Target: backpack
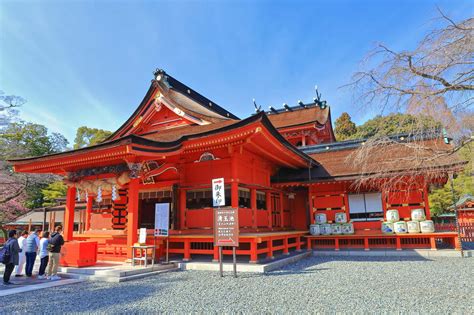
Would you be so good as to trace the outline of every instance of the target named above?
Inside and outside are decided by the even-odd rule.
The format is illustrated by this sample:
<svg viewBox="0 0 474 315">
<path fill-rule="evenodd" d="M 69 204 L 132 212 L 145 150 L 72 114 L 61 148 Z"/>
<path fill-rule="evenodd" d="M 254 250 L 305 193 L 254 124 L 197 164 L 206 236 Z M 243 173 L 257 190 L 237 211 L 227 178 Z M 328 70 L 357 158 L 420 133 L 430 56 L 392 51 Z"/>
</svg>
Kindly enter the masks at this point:
<svg viewBox="0 0 474 315">
<path fill-rule="evenodd" d="M 10 262 L 11 256 L 9 249 L 8 250 L 9 245 L 7 242 L 1 250 L 0 248 L 0 262 L 6 265 L 7 264 Z"/>
</svg>

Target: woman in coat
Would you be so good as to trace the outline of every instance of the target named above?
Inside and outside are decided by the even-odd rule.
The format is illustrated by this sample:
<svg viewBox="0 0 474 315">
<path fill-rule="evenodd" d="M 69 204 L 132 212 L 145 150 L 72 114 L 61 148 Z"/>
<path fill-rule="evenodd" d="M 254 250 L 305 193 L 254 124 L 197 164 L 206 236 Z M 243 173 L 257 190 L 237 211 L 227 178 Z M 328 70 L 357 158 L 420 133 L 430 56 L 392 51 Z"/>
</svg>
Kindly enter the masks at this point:
<svg viewBox="0 0 474 315">
<path fill-rule="evenodd" d="M 13 271 L 15 266 L 19 264 L 19 253 L 21 250 L 18 244 L 17 238 L 17 234 L 16 230 L 11 230 L 8 234 L 9 238 L 5 245 L 10 256 L 9 261 L 5 265 L 5 271 L 3 277 L 3 281 L 4 285 L 14 284 L 10 282 L 10 277 Z"/>
</svg>

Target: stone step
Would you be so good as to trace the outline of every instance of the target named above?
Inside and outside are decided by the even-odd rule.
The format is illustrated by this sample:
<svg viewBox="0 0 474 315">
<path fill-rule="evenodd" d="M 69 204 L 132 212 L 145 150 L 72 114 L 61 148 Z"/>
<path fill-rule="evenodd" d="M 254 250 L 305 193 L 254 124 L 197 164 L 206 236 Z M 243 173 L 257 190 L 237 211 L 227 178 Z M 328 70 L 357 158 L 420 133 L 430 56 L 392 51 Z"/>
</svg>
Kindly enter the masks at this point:
<svg viewBox="0 0 474 315">
<path fill-rule="evenodd" d="M 159 265 L 149 266 L 145 268 L 141 267 L 134 267 L 130 266 L 129 269 L 123 270 L 117 269 L 112 267 L 105 269 L 85 268 L 63 267 L 60 268 L 60 272 L 71 274 L 75 274 L 87 276 L 93 276 L 91 275 L 102 276 L 125 277 L 130 276 L 158 271 L 165 270 L 178 267 L 176 263 L 171 263 L 167 265 Z"/>
<path fill-rule="evenodd" d="M 181 270 L 177 267 L 160 270 L 143 273 L 130 275 L 126 276 L 106 275 L 84 275 L 76 274 L 69 278 L 79 279 L 83 280 L 92 281 L 105 282 L 109 282 L 116 283 L 129 281 L 143 278 L 151 276 L 158 275 L 162 273 L 173 271 L 177 271 Z M 64 275 L 69 277 L 69 274 Z"/>
</svg>

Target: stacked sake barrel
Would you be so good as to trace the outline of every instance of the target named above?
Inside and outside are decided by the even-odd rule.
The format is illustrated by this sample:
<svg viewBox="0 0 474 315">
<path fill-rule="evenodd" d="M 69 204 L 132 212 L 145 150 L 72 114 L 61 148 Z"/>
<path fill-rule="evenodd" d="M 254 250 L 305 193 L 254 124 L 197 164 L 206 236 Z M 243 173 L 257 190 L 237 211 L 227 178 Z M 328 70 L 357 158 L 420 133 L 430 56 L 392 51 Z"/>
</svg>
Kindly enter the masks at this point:
<svg viewBox="0 0 474 315">
<path fill-rule="evenodd" d="M 427 220 L 423 209 L 413 209 L 411 212 L 411 222 L 409 217 L 404 220 L 405 221 L 400 220 L 398 210 L 395 209 L 391 209 L 386 211 L 386 221 L 383 221 L 381 227 L 382 233 L 387 234 L 404 234 L 408 233 L 412 234 L 419 233 L 434 233 L 434 224 L 432 220 Z"/>
<path fill-rule="evenodd" d="M 327 221 L 327 216 L 323 213 L 317 213 L 315 216 L 315 220 L 316 224 L 312 224 L 310 227 L 310 235 L 329 235 L 354 234 L 354 228 L 352 222 L 347 222 L 347 217 L 345 212 L 339 212 L 335 214 L 335 222 Z"/>
</svg>

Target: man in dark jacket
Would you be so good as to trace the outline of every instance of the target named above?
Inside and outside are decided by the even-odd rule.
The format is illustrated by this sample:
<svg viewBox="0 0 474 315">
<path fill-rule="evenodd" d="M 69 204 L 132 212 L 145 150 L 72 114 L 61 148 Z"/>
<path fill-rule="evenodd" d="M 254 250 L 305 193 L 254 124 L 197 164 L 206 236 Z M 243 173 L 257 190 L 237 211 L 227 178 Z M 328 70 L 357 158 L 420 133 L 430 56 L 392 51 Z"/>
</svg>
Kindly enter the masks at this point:
<svg viewBox="0 0 474 315">
<path fill-rule="evenodd" d="M 16 230 L 11 230 L 8 234 L 9 238 L 6 243 L 5 246 L 10 256 L 9 260 L 5 265 L 5 271 L 3 277 L 3 281 L 4 285 L 7 285 L 14 284 L 10 282 L 10 277 L 15 266 L 19 264 L 19 256 L 20 248 L 18 244 L 17 238 L 17 234 Z"/>
<path fill-rule="evenodd" d="M 54 280 L 59 280 L 61 279 L 57 274 L 59 263 L 60 254 L 61 248 L 64 244 L 64 240 L 61 234 L 62 230 L 62 226 L 56 226 L 55 231 L 51 236 L 51 239 L 49 243 L 50 248 L 49 253 L 48 275 L 47 279 Z"/>
</svg>

